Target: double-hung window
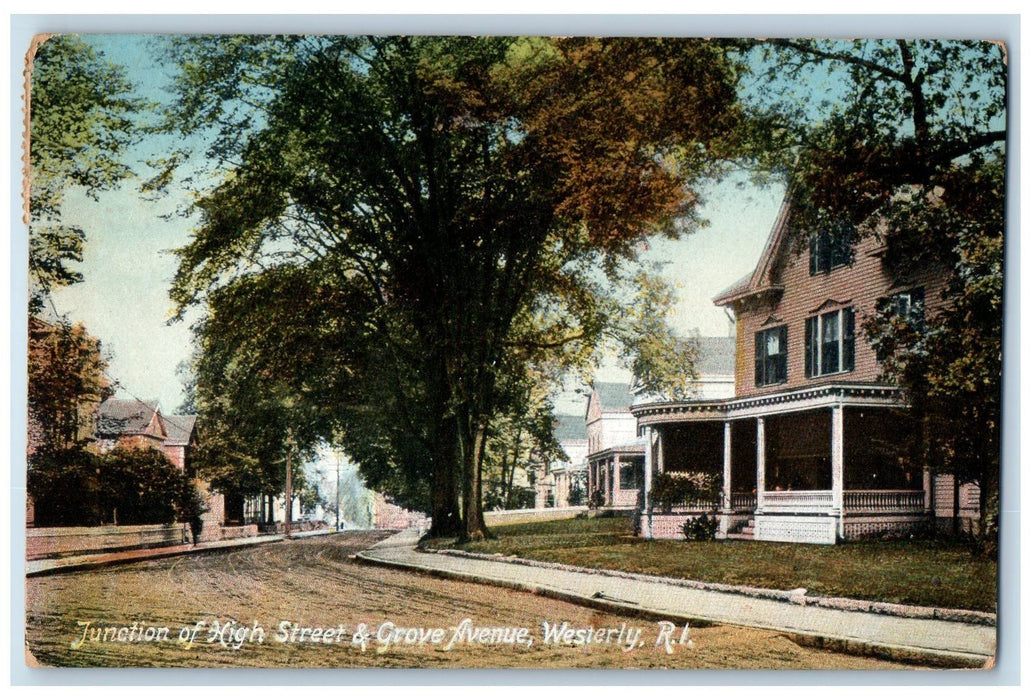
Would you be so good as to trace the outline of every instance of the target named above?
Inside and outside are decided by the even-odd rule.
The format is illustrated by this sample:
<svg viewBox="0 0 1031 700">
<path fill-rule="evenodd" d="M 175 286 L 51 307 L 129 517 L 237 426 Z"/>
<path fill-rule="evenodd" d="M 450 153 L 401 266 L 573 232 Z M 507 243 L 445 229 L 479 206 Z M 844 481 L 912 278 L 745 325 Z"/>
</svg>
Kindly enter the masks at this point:
<svg viewBox="0 0 1031 700">
<path fill-rule="evenodd" d="M 924 325 L 924 290 L 921 286 L 895 294 L 890 297 L 891 310 L 895 316 L 906 320 L 916 330 L 922 329 Z"/>
<path fill-rule="evenodd" d="M 854 327 L 855 323 L 854 310 L 850 307 L 811 317 L 806 320 L 805 359 L 805 369 L 806 377 L 815 377 L 854 370 Z"/>
<path fill-rule="evenodd" d="M 787 382 L 787 325 L 780 326 L 760 331 L 755 334 L 755 386 L 764 386 Z"/>
<path fill-rule="evenodd" d="M 854 228 L 844 223 L 824 228 L 810 238 L 809 249 L 810 256 L 809 269 L 810 275 L 827 272 L 837 266 L 851 264 L 853 254 L 852 245 L 855 232 Z"/>
</svg>

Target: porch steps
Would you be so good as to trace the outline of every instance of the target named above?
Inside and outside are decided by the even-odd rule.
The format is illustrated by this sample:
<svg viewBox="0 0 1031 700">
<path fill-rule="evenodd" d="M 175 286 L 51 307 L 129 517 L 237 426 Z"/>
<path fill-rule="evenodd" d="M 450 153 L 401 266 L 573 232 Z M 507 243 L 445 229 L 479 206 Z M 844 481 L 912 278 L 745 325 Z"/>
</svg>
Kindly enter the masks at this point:
<svg viewBox="0 0 1031 700">
<path fill-rule="evenodd" d="M 754 526 L 755 524 L 754 519 L 750 519 L 747 525 L 743 526 L 739 532 L 727 532 L 727 539 L 738 540 L 754 540 Z"/>
</svg>

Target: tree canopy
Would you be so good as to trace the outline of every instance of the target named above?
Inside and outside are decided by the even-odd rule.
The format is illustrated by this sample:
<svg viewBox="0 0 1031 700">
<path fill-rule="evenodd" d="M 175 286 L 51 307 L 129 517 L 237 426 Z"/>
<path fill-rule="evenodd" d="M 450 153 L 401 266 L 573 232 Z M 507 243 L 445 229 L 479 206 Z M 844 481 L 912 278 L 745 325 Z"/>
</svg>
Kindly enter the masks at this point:
<svg viewBox="0 0 1031 700">
<path fill-rule="evenodd" d="M 34 313 L 42 307 L 42 294 L 53 288 L 81 281 L 81 274 L 68 266 L 68 262 L 81 262 L 86 231 L 62 214 L 65 197 L 73 187 L 94 198 L 133 174 L 123 158 L 128 148 L 141 138 L 132 118 L 145 103 L 133 95 L 133 88 L 121 67 L 107 61 L 103 55 L 74 35 L 43 37 L 36 47 L 27 71 L 31 71 L 27 100 L 30 118 L 27 222 L 30 227 L 29 243 L 30 309 Z"/>
<path fill-rule="evenodd" d="M 250 327 L 280 348 L 293 345 L 259 317 L 281 302 L 245 289 L 280 277 L 311 276 L 318 293 L 289 297 L 298 304 L 296 326 L 327 321 L 326 309 L 347 338 L 361 338 L 360 349 L 346 343 L 314 346 L 341 371 L 354 373 L 339 383 L 331 378 L 333 406 L 352 406 L 335 435 L 351 436 L 367 453 L 381 446 L 379 463 L 430 486 L 435 530 L 470 537 L 482 537 L 482 467 L 490 423 L 506 409 L 505 374 L 556 353 L 590 354 L 602 336 L 622 320 L 609 303 L 620 280 L 631 279 L 637 244 L 649 233 L 680 234 L 690 222 L 698 196 L 691 187 L 734 147 L 736 65 L 720 43 L 693 40 L 385 37 L 220 38 L 185 39 L 174 46 L 184 98 L 176 124 L 213 130 L 212 152 L 226 169 L 220 183 L 198 200 L 202 223 L 183 249 L 172 293 L 180 308 L 205 300 L 217 314 L 222 290 L 242 291 Z M 217 66 L 219 79 L 208 83 L 206 66 Z"/>
<path fill-rule="evenodd" d="M 818 231 L 844 220 L 857 225 L 835 229 L 847 236 L 881 235 L 886 245 L 885 262 L 900 279 L 932 264 L 950 272 L 943 311 L 927 318 L 900 312 L 887 298 L 865 328 L 889 381 L 899 384 L 924 427 L 918 459 L 936 469 L 981 486 L 981 531 L 988 550 L 994 547 L 998 500 L 1001 411 L 1003 265 L 1005 214 L 1007 59 L 1005 46 L 994 42 L 913 40 L 860 40 L 849 42 L 784 40 L 761 44 L 756 50 L 765 54 L 769 80 L 754 103 L 762 114 L 768 160 L 791 172 L 794 225 L 804 231 Z M 777 90 L 777 79 L 804 80 L 827 74 L 843 75 L 843 88 L 819 101 L 794 99 Z"/>
</svg>

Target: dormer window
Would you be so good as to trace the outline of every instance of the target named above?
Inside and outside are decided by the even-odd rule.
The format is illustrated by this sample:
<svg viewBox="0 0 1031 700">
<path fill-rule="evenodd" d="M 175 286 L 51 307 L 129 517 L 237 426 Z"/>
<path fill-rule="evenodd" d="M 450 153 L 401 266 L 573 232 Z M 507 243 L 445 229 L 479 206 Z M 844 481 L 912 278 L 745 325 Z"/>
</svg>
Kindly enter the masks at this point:
<svg viewBox="0 0 1031 700">
<path fill-rule="evenodd" d="M 854 227 L 847 224 L 838 224 L 833 226 L 825 227 L 818 233 L 811 236 L 809 245 L 810 261 L 810 275 L 828 272 L 835 267 L 851 264 L 853 256 L 852 245 L 855 233 Z"/>
</svg>

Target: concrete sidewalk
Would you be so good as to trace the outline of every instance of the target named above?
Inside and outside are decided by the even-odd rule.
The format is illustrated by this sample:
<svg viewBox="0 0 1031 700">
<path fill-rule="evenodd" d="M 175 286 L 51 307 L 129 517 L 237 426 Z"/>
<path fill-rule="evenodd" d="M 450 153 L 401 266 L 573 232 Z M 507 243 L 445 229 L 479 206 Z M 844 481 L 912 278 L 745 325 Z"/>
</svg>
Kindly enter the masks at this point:
<svg viewBox="0 0 1031 700">
<path fill-rule="evenodd" d="M 958 611 L 943 611 L 937 616 L 914 609 L 912 617 L 887 612 L 902 612 L 903 606 L 878 606 L 886 612 L 874 612 L 879 607 L 865 602 L 826 598 L 828 604 L 801 591 L 788 592 L 725 586 L 713 591 L 713 586 L 647 576 L 486 556 L 462 556 L 416 550 L 419 532 L 407 529 L 356 555 L 359 560 L 428 574 L 522 590 L 612 612 L 679 622 L 706 622 L 775 630 L 794 635 L 799 642 L 847 652 L 939 666 L 977 668 L 992 664 L 996 651 L 996 628 L 990 615 L 971 613 L 967 622 Z"/>
<path fill-rule="evenodd" d="M 278 534 L 228 540 L 219 540 L 201 543 L 197 545 L 187 544 L 169 546 L 67 556 L 26 561 L 26 577 L 96 568 L 119 564 L 184 555 L 224 551 L 285 540 L 284 535 Z M 313 530 L 291 534 L 293 539 L 333 534 L 335 530 Z"/>
</svg>

